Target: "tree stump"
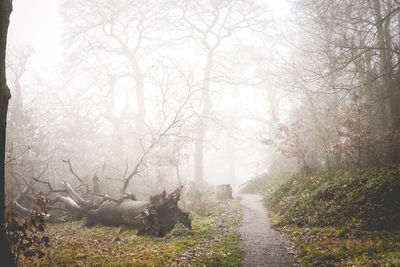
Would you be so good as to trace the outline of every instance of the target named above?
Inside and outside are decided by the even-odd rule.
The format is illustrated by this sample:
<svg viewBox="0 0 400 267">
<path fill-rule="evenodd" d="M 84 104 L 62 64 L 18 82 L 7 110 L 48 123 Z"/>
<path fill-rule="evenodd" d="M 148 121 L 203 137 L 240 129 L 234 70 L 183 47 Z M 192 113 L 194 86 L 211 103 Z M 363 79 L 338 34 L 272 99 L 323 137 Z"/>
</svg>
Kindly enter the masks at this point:
<svg viewBox="0 0 400 267">
<path fill-rule="evenodd" d="M 232 188 L 230 184 L 223 184 L 221 185 L 217 185 L 216 188 L 216 199 L 222 201 L 222 200 L 226 200 L 233 199 L 232 192 L 233 194 L 233 192 Z"/>
</svg>

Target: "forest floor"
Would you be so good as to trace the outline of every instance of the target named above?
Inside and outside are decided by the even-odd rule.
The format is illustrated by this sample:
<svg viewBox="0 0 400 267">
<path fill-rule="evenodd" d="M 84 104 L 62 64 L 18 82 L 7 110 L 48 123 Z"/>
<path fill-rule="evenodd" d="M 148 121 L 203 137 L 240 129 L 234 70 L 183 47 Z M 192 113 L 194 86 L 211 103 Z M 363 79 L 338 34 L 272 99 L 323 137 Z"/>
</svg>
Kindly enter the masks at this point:
<svg viewBox="0 0 400 267">
<path fill-rule="evenodd" d="M 301 263 L 304 267 L 309 266 L 400 266 L 400 165 L 364 169 L 315 171 L 307 175 L 300 173 L 295 173 L 289 176 L 281 184 L 264 187 L 266 203 L 269 209 L 273 225 L 291 239 L 295 245 Z M 260 188 L 258 180 L 250 188 Z"/>
<path fill-rule="evenodd" d="M 363 231 L 331 227 L 314 227 L 310 228 L 300 227 L 283 227 L 278 228 L 287 235 L 295 243 L 302 266 L 373 266 L 400 266 L 400 231 Z"/>
<path fill-rule="evenodd" d="M 241 237 L 240 238 L 240 243 L 245 253 L 243 264 L 245 266 L 253 267 L 260 266 L 296 266 L 294 245 L 282 234 L 272 228 L 268 213 L 263 203 L 263 197 L 260 195 L 242 194 L 239 197 L 243 212 L 243 219 L 239 229 Z"/>
<path fill-rule="evenodd" d="M 26 266 L 240 266 L 242 261 L 242 252 L 238 244 L 239 235 L 238 228 L 241 219 L 240 204 L 236 201 L 226 201 L 209 210 L 207 214 L 203 216 L 194 212 L 189 213 L 192 224 L 192 230 L 185 228 L 181 225 L 177 224 L 174 229 L 163 238 L 136 235 L 137 230 L 118 227 L 95 226 L 90 228 L 84 226 L 84 221 L 71 222 L 60 224 L 48 224 L 46 234 L 50 239 L 50 246 L 46 252 L 46 256 L 41 259 L 32 260 L 21 258 L 19 266 Z"/>
</svg>

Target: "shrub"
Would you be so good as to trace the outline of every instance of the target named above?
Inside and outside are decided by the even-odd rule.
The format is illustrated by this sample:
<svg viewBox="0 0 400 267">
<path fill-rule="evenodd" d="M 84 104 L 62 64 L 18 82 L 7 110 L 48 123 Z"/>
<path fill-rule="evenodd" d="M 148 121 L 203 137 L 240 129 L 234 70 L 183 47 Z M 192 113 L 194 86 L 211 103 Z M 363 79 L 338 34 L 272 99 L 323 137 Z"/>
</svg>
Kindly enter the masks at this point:
<svg viewBox="0 0 400 267">
<path fill-rule="evenodd" d="M 19 220 L 16 214 L 9 208 L 6 212 L 6 233 L 16 265 L 17 265 L 21 254 L 27 258 L 33 258 L 35 257 L 42 258 L 45 254 L 43 249 L 49 246 L 49 238 L 43 235 L 45 228 L 45 215 L 48 210 L 46 206 L 47 199 L 43 197 L 38 197 L 32 210 L 31 216 L 21 220 Z"/>
<path fill-rule="evenodd" d="M 182 224 L 181 223 L 177 223 L 174 227 L 167 235 L 167 237 L 170 237 L 175 236 L 173 237 L 181 236 L 185 236 L 189 234 L 190 230 Z"/>
<path fill-rule="evenodd" d="M 196 181 L 194 180 L 185 185 L 184 190 L 181 197 L 181 202 L 184 209 L 191 211 L 196 211 L 201 215 L 205 216 L 211 208 L 216 206 L 217 204 L 215 197 L 214 188 L 209 184 L 203 181 Z"/>
</svg>

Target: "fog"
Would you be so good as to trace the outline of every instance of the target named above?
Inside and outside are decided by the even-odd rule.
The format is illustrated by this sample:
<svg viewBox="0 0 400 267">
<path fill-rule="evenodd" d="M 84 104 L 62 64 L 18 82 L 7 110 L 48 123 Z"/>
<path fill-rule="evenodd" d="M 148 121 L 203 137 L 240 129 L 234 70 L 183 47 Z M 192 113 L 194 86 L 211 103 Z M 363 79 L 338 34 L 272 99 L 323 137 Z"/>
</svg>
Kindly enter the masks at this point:
<svg viewBox="0 0 400 267">
<path fill-rule="evenodd" d="M 22 103 L 24 121 L 17 122 L 22 140 L 13 140 L 13 153 L 21 153 L 29 146 L 29 150 L 24 155 L 30 162 L 34 177 L 48 164 L 44 180 L 56 181 L 69 177 L 68 166 L 61 160 L 70 160 L 75 170 L 82 175 L 91 175 L 102 166 L 110 166 L 109 174 L 103 176 L 122 175 L 126 166 L 132 168 L 143 150 L 168 126 L 174 116 L 178 114 L 179 124 L 162 138 L 146 158 L 143 173 L 137 182 L 154 183 L 155 176 L 162 184 L 176 183 L 176 164 L 178 165 L 180 180 L 187 182 L 194 178 L 195 159 L 196 144 L 204 164 L 195 168 L 204 171 L 200 178 L 212 184 L 230 183 L 235 188 L 255 174 L 265 171 L 268 155 L 264 145 L 260 143 L 262 133 L 269 125 L 260 121 L 268 118 L 266 100 L 271 78 L 264 60 L 272 56 L 267 47 L 280 45 L 275 36 L 277 27 L 289 14 L 285 3 L 267 2 L 245 3 L 246 9 L 240 10 L 240 3 L 232 3 L 233 10 L 225 10 L 232 4 L 224 3 L 214 9 L 222 16 L 211 29 L 204 43 L 200 27 L 206 29 L 212 22 L 213 10 L 206 16 L 188 17 L 186 24 L 179 16 L 183 5 L 172 1 L 146 2 L 149 6 L 129 8 L 124 12 L 123 2 L 102 3 L 91 2 L 85 3 L 56 1 L 15 1 L 10 23 L 8 43 L 9 65 L 26 69 L 19 77 L 9 70 L 8 75 L 11 89 L 19 83 L 22 99 L 14 94 L 10 106 Z M 143 17 L 144 37 L 137 36 L 138 24 Z M 180 106 L 187 93 L 193 93 L 184 107 Z M 209 87 L 208 101 L 201 91 L 205 86 Z M 204 136 L 198 137 L 199 127 L 204 129 Z M 207 63 L 213 65 L 206 74 Z M 21 57 L 27 57 L 23 63 L 17 60 Z M 147 11 L 152 17 L 144 19 Z M 115 26 L 115 33 L 107 32 Z M 140 86 L 143 95 L 135 89 Z M 224 23 L 232 28 L 227 30 Z M 212 53 L 213 59 L 206 58 Z"/>
<path fill-rule="evenodd" d="M 129 177 L 129 190 L 144 197 L 150 193 L 199 180 L 212 184 L 231 184 L 235 190 L 251 178 L 274 168 L 290 170 L 302 167 L 323 168 L 342 164 L 352 158 L 342 151 L 348 137 L 339 133 L 344 129 L 343 118 L 357 99 L 374 102 L 376 115 L 372 121 L 372 129 L 391 127 L 397 123 L 396 110 L 389 100 L 380 100 L 378 87 L 386 81 L 379 75 L 384 69 L 378 46 L 385 45 L 380 38 L 380 27 L 372 27 L 372 33 L 364 32 L 369 27 L 360 22 L 360 10 L 365 10 L 371 21 L 378 20 L 375 8 L 361 4 L 347 15 L 345 5 L 327 6 L 308 1 L 90 1 L 15 0 L 9 29 L 7 52 L 7 79 L 12 92 L 8 129 L 7 156 L 10 163 L 7 173 L 7 183 L 16 193 L 32 176 L 55 185 L 66 179 L 74 183 L 90 184 L 93 176 L 97 175 L 108 194 L 116 193 L 118 185 Z M 393 73 L 398 72 L 398 33 L 394 33 L 399 21 L 394 19 L 385 26 L 393 31 L 390 59 Z M 395 9 L 395 3 L 382 3 L 381 16 Z M 370 159 L 358 159 L 358 164 L 365 164 Z M 338 26 L 340 18 L 347 22 Z M 82 181 L 73 179 L 76 173 Z"/>
<path fill-rule="evenodd" d="M 0 143 L 5 152 L 0 160 L 0 172 L 5 171 L 0 192 L 4 198 L 0 203 L 1 247 L 9 246 L 6 266 L 45 266 L 50 265 L 97 266 L 290 266 L 373 265 L 398 263 L 400 147 L 400 0 L 116 0 L 12 0 L 0 3 L 0 115 Z"/>
</svg>

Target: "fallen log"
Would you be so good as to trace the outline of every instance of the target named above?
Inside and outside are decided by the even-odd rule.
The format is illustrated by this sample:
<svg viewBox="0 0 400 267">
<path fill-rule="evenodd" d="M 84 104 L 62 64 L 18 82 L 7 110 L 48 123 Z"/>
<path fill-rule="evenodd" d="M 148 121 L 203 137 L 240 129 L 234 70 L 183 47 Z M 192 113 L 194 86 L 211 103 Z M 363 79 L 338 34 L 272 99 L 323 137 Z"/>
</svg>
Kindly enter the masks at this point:
<svg viewBox="0 0 400 267">
<path fill-rule="evenodd" d="M 127 225 L 133 227 L 140 227 L 141 220 L 137 216 L 141 213 L 141 209 L 148 204 L 148 202 L 142 201 L 137 201 L 127 200 L 120 203 L 107 202 L 102 204 L 100 207 L 94 210 L 89 210 L 85 217 L 86 217 L 86 226 L 92 226 L 98 224 L 113 226 Z"/>
<path fill-rule="evenodd" d="M 50 204 L 49 208 L 55 207 L 56 212 L 51 215 L 49 213 L 47 219 L 54 222 L 61 222 L 66 219 L 79 220 L 85 217 L 87 226 L 91 226 L 97 224 L 116 226 L 124 225 L 136 228 L 139 230 L 138 234 L 147 234 L 157 236 L 165 236 L 177 223 L 181 223 L 190 229 L 191 223 L 188 217 L 188 213 L 182 211 L 178 206 L 178 202 L 182 192 L 182 185 L 169 194 L 165 192 L 152 196 L 149 201 L 137 201 L 135 196 L 122 190 L 122 196 L 116 199 L 105 194 L 93 193 L 82 197 L 79 192 L 66 181 L 63 182 L 64 189 L 54 189 L 49 182 L 36 179 L 33 181 L 48 185 L 51 193 L 64 193 L 52 199 L 46 204 Z M 29 216 L 31 210 L 25 207 L 20 200 L 27 197 L 27 191 L 33 187 L 28 185 L 18 196 L 14 202 L 14 207 L 17 211 L 24 216 Z"/>
<path fill-rule="evenodd" d="M 94 210 L 89 210 L 85 217 L 86 217 L 86 225 L 91 226 L 97 224 L 117 226 L 124 225 L 136 228 L 139 228 L 138 235 L 147 234 L 161 237 L 174 228 L 176 223 L 181 223 L 190 229 L 191 225 L 190 221 L 188 217 L 188 213 L 181 211 L 178 206 L 178 202 L 183 187 L 179 187 L 175 190 L 167 195 L 165 191 L 160 194 L 150 197 L 150 202 L 128 200 L 118 203 L 107 202 L 102 204 L 100 207 Z"/>
</svg>

